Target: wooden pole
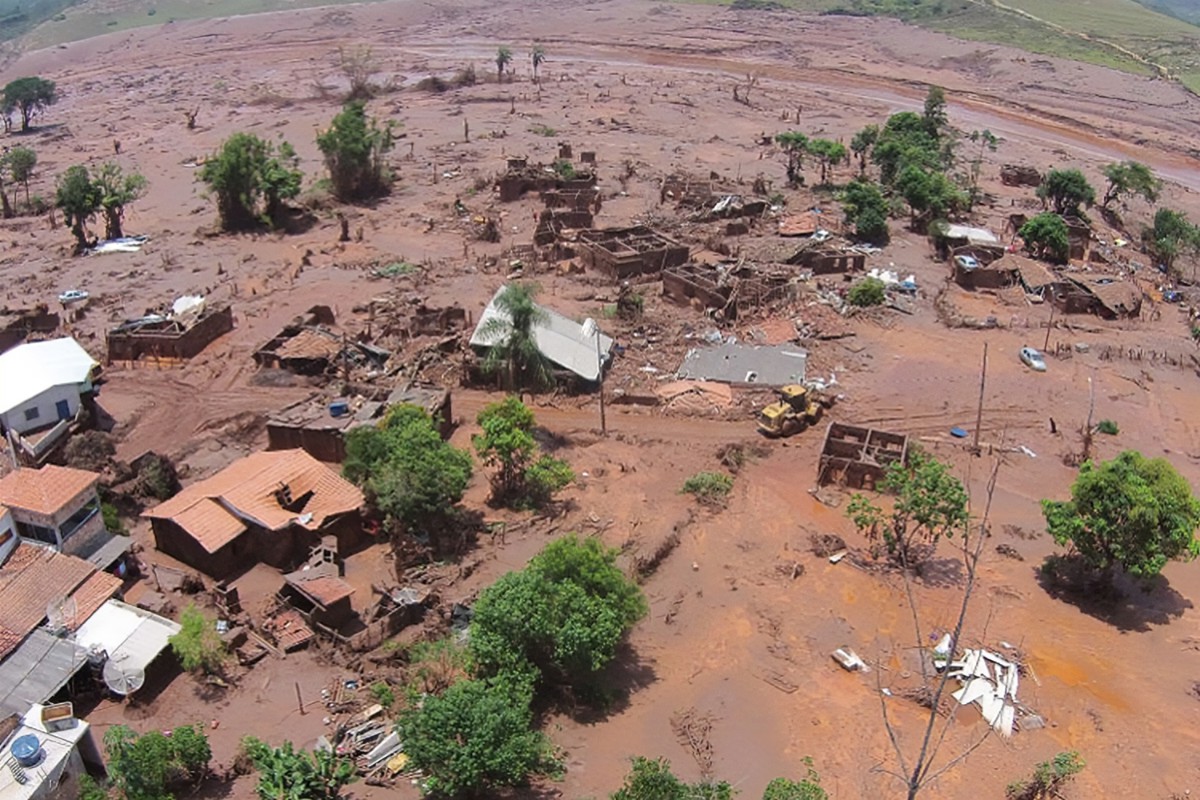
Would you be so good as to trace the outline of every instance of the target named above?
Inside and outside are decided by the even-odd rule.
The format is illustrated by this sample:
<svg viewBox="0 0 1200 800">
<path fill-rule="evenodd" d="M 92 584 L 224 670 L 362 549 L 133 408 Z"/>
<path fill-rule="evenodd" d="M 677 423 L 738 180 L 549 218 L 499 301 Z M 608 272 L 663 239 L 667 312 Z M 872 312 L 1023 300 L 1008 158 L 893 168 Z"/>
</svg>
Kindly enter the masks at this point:
<svg viewBox="0 0 1200 800">
<path fill-rule="evenodd" d="M 980 432 L 982 421 L 982 415 L 986 377 L 988 345 L 986 341 L 984 345 L 980 381 L 980 387 L 974 436 L 973 453 L 977 455 L 980 453 Z"/>
<path fill-rule="evenodd" d="M 301 715 L 303 715 L 306 713 L 303 702 L 300 687 L 298 682 L 294 683 L 296 695 L 298 703 L 298 708 Z"/>
<path fill-rule="evenodd" d="M 606 436 L 607 431 L 604 401 L 603 370 L 603 364 L 601 354 L 600 330 L 598 326 L 596 328 L 596 349 L 598 369 L 599 401 L 602 436 Z"/>
<path fill-rule="evenodd" d="M 1052 292 L 1047 292 L 1051 294 L 1050 307 L 1050 318 L 1047 326 L 1047 330 L 1043 348 L 1043 357 L 1048 349 L 1049 340 L 1053 324 L 1055 307 L 1052 298 Z"/>
</svg>

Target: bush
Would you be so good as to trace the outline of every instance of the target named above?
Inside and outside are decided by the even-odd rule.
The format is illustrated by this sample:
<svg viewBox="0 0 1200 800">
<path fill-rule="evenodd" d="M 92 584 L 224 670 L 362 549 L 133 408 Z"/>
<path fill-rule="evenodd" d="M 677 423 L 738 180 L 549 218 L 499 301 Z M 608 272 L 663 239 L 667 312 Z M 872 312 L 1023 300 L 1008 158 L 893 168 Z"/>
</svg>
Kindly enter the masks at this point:
<svg viewBox="0 0 1200 800">
<path fill-rule="evenodd" d="M 120 518 L 118 509 L 111 504 L 105 503 L 101 503 L 101 509 L 102 519 L 105 528 L 108 532 L 119 535 L 126 535 L 127 532 L 123 523 Z"/>
<path fill-rule="evenodd" d="M 686 479 L 680 492 L 691 494 L 702 502 L 717 505 L 723 505 L 733 488 L 733 479 L 729 474 L 707 471 L 696 474 Z"/>
<path fill-rule="evenodd" d="M 561 178 L 565 180 L 571 180 L 577 175 L 573 164 L 570 160 L 564 159 L 557 159 L 552 166 L 554 172 Z"/>
<path fill-rule="evenodd" d="M 847 295 L 847 300 L 850 305 L 857 307 L 865 307 L 881 305 L 886 301 L 886 287 L 882 280 L 872 277 L 867 277 L 852 285 Z"/>
<path fill-rule="evenodd" d="M 376 197 L 387 192 L 392 181 L 384 160 L 394 144 L 391 123 L 381 127 L 366 115 L 364 101 L 353 101 L 346 104 L 342 112 L 333 119 L 330 128 L 317 136 L 317 145 L 323 156 L 335 196 L 342 201 L 353 201 Z"/>
<path fill-rule="evenodd" d="M 513 508 L 535 508 L 545 505 L 574 479 L 574 473 L 565 461 L 541 454 L 533 435 L 535 425 L 533 414 L 516 396 L 509 396 L 505 400 L 485 406 L 476 419 L 483 431 L 473 437 L 473 445 L 485 464 L 496 469 L 491 476 L 493 502 Z"/>
<path fill-rule="evenodd" d="M 342 787 L 356 780 L 354 763 L 326 750 L 316 750 L 312 754 L 295 750 L 291 742 L 286 740 L 280 748 L 273 748 L 252 736 L 242 740 L 242 749 L 260 774 L 256 791 L 261 800 L 277 800 L 281 798 L 294 798 L 306 800 L 337 800 Z"/>
<path fill-rule="evenodd" d="M 663 758 L 653 760 L 639 756 L 632 759 L 632 766 L 621 789 L 611 795 L 611 800 L 732 800 L 735 791 L 728 783 L 704 781 L 697 784 L 687 784 L 672 773 L 669 761 Z"/>
<path fill-rule="evenodd" d="M 156 730 L 139 735 L 125 725 L 115 725 L 106 732 L 103 740 L 106 753 L 107 769 L 113 784 L 127 800 L 159 800 L 170 797 L 169 788 L 203 778 L 207 773 L 212 753 L 207 739 L 200 726 L 184 726 L 171 731 L 169 736 Z"/>
<path fill-rule="evenodd" d="M 395 703 L 396 698 L 394 692 L 388 683 L 381 681 L 377 681 L 370 686 L 370 693 L 375 700 L 386 709 L 390 709 Z"/>
<path fill-rule="evenodd" d="M 221 226 L 230 231 L 252 229 L 263 223 L 270 224 L 277 222 L 283 200 L 294 198 L 299 194 L 303 176 L 297 168 L 299 160 L 292 146 L 285 141 L 275 144 L 248 133 L 235 133 L 223 143 L 221 149 L 206 161 L 197 176 L 215 194 Z"/>
<path fill-rule="evenodd" d="M 216 631 L 214 621 L 197 608 L 194 604 L 189 604 L 181 614 L 179 622 L 181 626 L 180 632 L 170 637 L 169 642 L 184 669 L 188 671 L 202 670 L 208 674 L 220 668 L 227 655 L 226 643 Z"/>
<path fill-rule="evenodd" d="M 1018 781 L 1011 784 L 1006 788 L 1005 800 L 1040 800 L 1051 797 L 1061 797 L 1059 790 L 1085 767 L 1085 763 L 1076 751 L 1066 751 L 1058 754 L 1051 760 L 1038 764 L 1031 779 L 1027 781 Z"/>
<path fill-rule="evenodd" d="M 1114 421 L 1106 419 L 1101 421 L 1097 426 L 1098 432 L 1108 435 L 1117 435 L 1119 432 L 1119 425 Z"/>
<path fill-rule="evenodd" d="M 828 794 L 820 784 L 820 778 L 814 767 L 812 757 L 805 757 L 804 762 L 808 771 L 804 780 L 798 781 L 785 778 L 777 778 L 771 781 L 764 792 L 762 800 L 827 800 Z"/>
</svg>

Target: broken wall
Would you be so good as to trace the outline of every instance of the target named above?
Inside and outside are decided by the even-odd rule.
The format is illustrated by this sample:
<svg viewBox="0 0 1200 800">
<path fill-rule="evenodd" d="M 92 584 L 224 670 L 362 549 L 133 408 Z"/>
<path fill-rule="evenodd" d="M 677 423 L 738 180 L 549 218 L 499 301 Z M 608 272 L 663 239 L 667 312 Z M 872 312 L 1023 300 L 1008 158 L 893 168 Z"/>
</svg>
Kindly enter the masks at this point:
<svg viewBox="0 0 1200 800">
<path fill-rule="evenodd" d="M 234 320 L 231 306 L 227 305 L 202 316 L 193 326 L 181 331 L 173 329 L 173 323 L 167 323 L 169 330 L 144 328 L 126 331 L 111 330 L 106 334 L 107 362 L 111 364 L 115 361 L 134 361 L 146 356 L 184 360 L 193 358 L 219 337 L 233 330 Z"/>
</svg>

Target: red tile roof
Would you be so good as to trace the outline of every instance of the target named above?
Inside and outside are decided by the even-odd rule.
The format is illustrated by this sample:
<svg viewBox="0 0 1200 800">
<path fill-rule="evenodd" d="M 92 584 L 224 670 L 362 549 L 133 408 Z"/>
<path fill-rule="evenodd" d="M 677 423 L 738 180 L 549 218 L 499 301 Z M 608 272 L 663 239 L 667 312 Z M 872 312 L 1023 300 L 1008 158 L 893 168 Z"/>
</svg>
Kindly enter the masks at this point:
<svg viewBox="0 0 1200 800">
<path fill-rule="evenodd" d="M 0 629 L 12 635 L 0 636 L 0 658 L 5 657 L 46 618 L 48 607 L 53 603 L 66 599 L 96 571 L 93 565 L 81 559 L 22 541 L 0 570 Z"/>
<path fill-rule="evenodd" d="M 288 581 L 294 586 L 322 606 L 328 607 L 339 601 L 349 597 L 354 593 L 354 589 L 347 583 L 339 578 L 326 576 L 303 580 L 292 580 Z"/>
<path fill-rule="evenodd" d="M 0 504 L 13 509 L 48 515 L 53 515 L 81 493 L 94 488 L 100 477 L 98 473 L 53 465 L 47 465 L 39 469 L 17 469 L 0 479 Z"/>
<path fill-rule="evenodd" d="M 301 449 L 256 453 L 238 461 L 211 477 L 184 488 L 179 494 L 144 513 L 144 517 L 172 520 L 212 552 L 238 535 L 231 520 L 251 522 L 269 530 L 282 530 L 293 524 L 312 530 L 319 530 L 328 519 L 357 510 L 365 502 L 361 491 L 329 467 Z M 281 506 L 275 493 L 285 486 L 296 501 L 311 493 L 301 511 L 291 511 Z"/>
<path fill-rule="evenodd" d="M 113 597 L 122 586 L 122 581 L 113 574 L 98 571 L 91 575 L 72 595 L 75 601 L 74 613 L 71 618 L 66 620 L 67 627 L 74 631 L 92 616 L 105 602 Z"/>
</svg>

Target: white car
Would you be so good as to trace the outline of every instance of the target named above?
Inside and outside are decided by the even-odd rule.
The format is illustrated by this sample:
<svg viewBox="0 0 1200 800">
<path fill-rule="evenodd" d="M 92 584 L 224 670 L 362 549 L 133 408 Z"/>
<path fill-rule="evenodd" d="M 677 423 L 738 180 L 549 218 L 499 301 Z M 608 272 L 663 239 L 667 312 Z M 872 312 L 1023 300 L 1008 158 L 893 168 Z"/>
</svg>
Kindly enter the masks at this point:
<svg viewBox="0 0 1200 800">
<path fill-rule="evenodd" d="M 1045 372 L 1047 368 L 1043 355 L 1037 350 L 1031 347 L 1025 346 L 1019 352 L 1019 357 L 1022 362 L 1032 370 L 1040 372 Z"/>
<path fill-rule="evenodd" d="M 70 289 L 59 294 L 57 299 L 65 305 L 83 301 L 88 299 L 90 295 L 87 291 L 76 289 Z"/>
<path fill-rule="evenodd" d="M 954 257 L 955 264 L 965 270 L 973 270 L 977 269 L 981 266 L 975 257 L 968 255 L 959 255 Z"/>
</svg>

